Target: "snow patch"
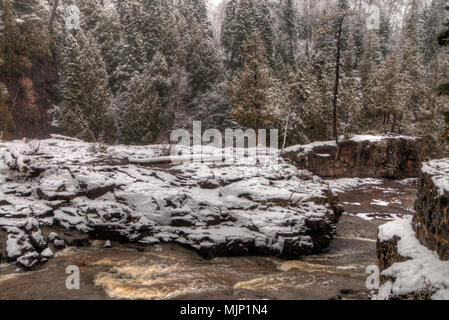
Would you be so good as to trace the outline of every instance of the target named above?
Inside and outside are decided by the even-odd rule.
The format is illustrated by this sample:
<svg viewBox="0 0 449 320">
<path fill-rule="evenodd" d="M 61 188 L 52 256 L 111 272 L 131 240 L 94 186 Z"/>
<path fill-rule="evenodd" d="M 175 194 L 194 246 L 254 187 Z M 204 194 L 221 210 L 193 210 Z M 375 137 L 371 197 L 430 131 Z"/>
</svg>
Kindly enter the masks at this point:
<svg viewBox="0 0 449 320">
<path fill-rule="evenodd" d="M 449 159 L 443 159 L 441 160 L 433 160 L 429 162 L 423 164 L 422 172 L 431 176 L 432 176 L 432 180 L 435 185 L 439 190 L 441 196 L 449 192 Z"/>
<path fill-rule="evenodd" d="M 376 299 L 386 299 L 393 297 L 405 296 L 423 290 L 431 290 L 436 291 L 432 298 L 449 298 L 448 294 L 449 284 L 449 261 L 441 261 L 436 253 L 421 245 L 417 239 L 414 231 L 412 227 L 412 217 L 405 217 L 379 227 L 378 237 L 379 241 L 389 241 L 396 237 L 400 238 L 397 244 L 398 253 L 403 257 L 410 258 L 410 260 L 403 262 L 394 264 L 389 268 L 383 271 L 381 275 L 394 279 L 392 285 L 388 283 L 383 284 Z M 391 285 L 391 290 L 388 290 Z"/>
</svg>

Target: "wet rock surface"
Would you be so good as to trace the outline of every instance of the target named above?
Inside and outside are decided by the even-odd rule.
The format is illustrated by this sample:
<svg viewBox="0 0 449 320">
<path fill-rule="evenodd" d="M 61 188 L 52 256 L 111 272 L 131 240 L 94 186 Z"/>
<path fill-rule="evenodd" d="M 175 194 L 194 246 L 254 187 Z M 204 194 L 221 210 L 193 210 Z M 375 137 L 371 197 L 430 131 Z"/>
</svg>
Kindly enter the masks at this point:
<svg viewBox="0 0 449 320">
<path fill-rule="evenodd" d="M 413 178 L 418 176 L 421 165 L 421 143 L 420 139 L 403 136 L 385 135 L 387 136 L 357 136 L 351 139 L 342 141 L 340 144 L 338 161 L 334 161 L 337 150 L 335 142 L 319 142 L 303 146 L 296 146 L 285 150 L 284 157 L 290 160 L 300 169 L 306 169 L 321 177 L 331 178 L 356 177 L 364 178 L 366 177 L 377 178 L 398 179 Z"/>
<path fill-rule="evenodd" d="M 127 162 L 130 158 L 155 156 L 151 148 L 116 147 L 105 154 L 91 153 L 89 143 L 54 139 L 41 141 L 39 153 L 27 154 L 20 142 L 7 143 L 1 150 L 2 154 L 0 196 L 0 228 L 7 234 L 6 253 L 9 262 L 17 261 L 18 266 L 29 269 L 51 257 L 50 251 L 57 250 L 66 246 L 87 246 L 91 240 L 97 239 L 144 245 L 153 245 L 159 243 L 176 243 L 196 251 L 204 257 L 255 255 L 271 255 L 291 259 L 306 254 L 319 253 L 329 245 L 336 231 L 336 225 L 342 213 L 335 194 L 329 190 L 328 184 L 310 173 L 282 163 L 274 168 L 257 165 L 238 164 L 232 166 L 196 163 L 164 167 L 131 165 Z M 50 233 L 56 228 L 68 231 L 55 235 Z M 49 230 L 44 236 L 43 229 Z M 121 165 L 110 165 L 115 162 Z"/>
</svg>

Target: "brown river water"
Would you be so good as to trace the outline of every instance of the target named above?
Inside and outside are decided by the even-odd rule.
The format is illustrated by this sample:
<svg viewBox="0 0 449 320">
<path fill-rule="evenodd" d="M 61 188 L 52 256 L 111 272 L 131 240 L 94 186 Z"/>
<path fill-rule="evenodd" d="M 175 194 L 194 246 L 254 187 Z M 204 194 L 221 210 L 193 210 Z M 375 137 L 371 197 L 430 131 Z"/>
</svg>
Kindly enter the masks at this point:
<svg viewBox="0 0 449 320">
<path fill-rule="evenodd" d="M 376 241 L 377 227 L 393 214 L 400 215 L 411 214 L 416 193 L 416 186 L 412 184 L 404 185 L 394 182 L 385 181 L 383 185 L 365 187 L 360 190 L 343 193 L 339 196 L 347 212 L 340 221 L 337 235 L 325 253 L 304 257 L 294 261 L 288 261 L 270 257 L 250 257 L 203 259 L 193 252 L 176 245 L 165 244 L 144 248 L 143 252 L 130 245 L 117 244 L 109 249 L 103 248 L 103 242 L 95 241 L 90 248 L 68 248 L 59 252 L 57 257 L 31 272 L 17 271 L 14 265 L 0 265 L 0 299 L 193 299 L 290 299 L 369 299 L 369 293 L 365 286 L 366 276 L 365 271 L 367 266 L 376 264 Z M 71 265 L 77 265 L 80 270 L 80 290 L 68 290 L 66 286 L 66 268 Z M 369 214 L 377 219 L 373 220 L 362 219 L 356 216 Z M 379 201 L 388 202 L 389 205 L 378 205 Z"/>
</svg>

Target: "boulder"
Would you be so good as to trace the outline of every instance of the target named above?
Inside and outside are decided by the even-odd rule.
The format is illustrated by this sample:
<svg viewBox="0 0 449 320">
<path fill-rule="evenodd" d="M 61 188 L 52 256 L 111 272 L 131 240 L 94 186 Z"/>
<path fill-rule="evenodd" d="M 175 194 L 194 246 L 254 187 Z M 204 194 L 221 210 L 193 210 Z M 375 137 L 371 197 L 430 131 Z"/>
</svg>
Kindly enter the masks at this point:
<svg viewBox="0 0 449 320">
<path fill-rule="evenodd" d="M 58 250 L 63 249 L 66 247 L 65 242 L 64 240 L 60 238 L 58 234 L 54 232 L 51 232 L 48 236 L 48 242 L 52 244 L 56 250 L 57 248 Z"/>
</svg>

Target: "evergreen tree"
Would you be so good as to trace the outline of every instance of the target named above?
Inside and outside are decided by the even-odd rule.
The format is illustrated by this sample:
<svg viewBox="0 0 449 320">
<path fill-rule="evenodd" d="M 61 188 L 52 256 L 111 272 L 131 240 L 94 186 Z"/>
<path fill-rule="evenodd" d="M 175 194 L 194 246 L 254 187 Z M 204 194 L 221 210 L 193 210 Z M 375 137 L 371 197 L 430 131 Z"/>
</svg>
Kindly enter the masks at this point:
<svg viewBox="0 0 449 320">
<path fill-rule="evenodd" d="M 266 56 L 271 67 L 273 70 L 274 64 L 274 50 L 275 36 L 274 29 L 275 17 L 273 13 L 272 3 L 268 1 L 256 1 L 254 8 L 255 19 L 255 23 L 253 27 L 250 31 L 255 31 L 259 32 L 261 39 L 263 40 L 266 51 Z M 250 34 L 250 32 L 247 33 Z"/>
<path fill-rule="evenodd" d="M 208 18 L 207 6 L 206 5 L 205 0 L 183 0 L 178 3 L 178 7 L 181 15 L 185 17 L 187 21 L 201 26 L 203 30 L 207 30 L 207 35 L 212 38 L 211 25 Z"/>
<path fill-rule="evenodd" d="M 63 102 L 61 108 L 61 121 L 62 127 L 69 135 L 78 136 L 91 141 L 96 141 L 101 140 L 109 142 L 115 141 L 116 132 L 111 113 L 111 96 L 108 84 L 108 80 L 105 66 L 94 40 L 90 34 L 85 34 L 82 30 L 78 30 L 75 35 L 69 33 L 66 38 L 66 45 L 63 59 L 62 82 L 62 94 Z"/>
<path fill-rule="evenodd" d="M 301 61 L 299 66 L 295 68 L 296 70 L 290 73 L 285 84 L 287 91 L 288 105 L 290 106 L 287 117 L 284 121 L 285 122 L 283 148 L 287 145 L 304 144 L 308 142 L 307 133 L 307 121 L 311 119 L 306 106 L 306 102 L 308 101 L 310 95 L 311 81 L 313 81 L 307 72 L 306 61 Z"/>
<path fill-rule="evenodd" d="M 276 103 L 279 98 L 276 93 L 276 84 L 266 59 L 264 45 L 259 33 L 255 30 L 243 44 L 242 53 L 243 68 L 241 74 L 236 77 L 230 89 L 231 118 L 243 127 L 255 129 L 256 133 L 259 129 L 270 127 L 280 119 L 280 112 Z"/>
<path fill-rule="evenodd" d="M 410 121 L 423 111 L 428 106 L 425 100 L 427 88 L 425 83 L 426 75 L 426 70 L 423 61 L 423 55 L 420 47 L 421 41 L 421 32 L 420 28 L 419 9 L 417 0 L 413 0 L 412 5 L 405 19 L 405 25 L 402 31 L 401 48 L 401 65 L 400 70 L 401 80 L 404 91 L 406 106 L 404 113 L 400 118 Z M 396 127 L 393 124 L 393 132 Z M 395 124 L 397 121 L 393 121 Z"/>
<path fill-rule="evenodd" d="M 145 53 L 144 37 L 142 33 L 142 26 L 144 22 L 144 16 L 140 0 L 120 1 L 119 6 L 120 25 L 122 30 L 122 40 L 117 45 L 117 58 L 118 60 L 117 65 L 110 78 L 113 85 L 112 89 L 114 93 L 126 91 L 128 83 L 134 75 L 135 73 L 142 72 L 148 61 L 146 51 Z"/>
<path fill-rule="evenodd" d="M 441 32 L 438 36 L 438 42 L 440 46 L 444 46 L 445 47 L 449 46 L 449 23 L 447 20 L 444 25 L 447 29 Z M 448 142 L 449 142 L 449 110 L 444 110 L 443 113 L 444 118 L 447 125 L 442 135 L 444 139 Z M 438 86 L 437 91 L 440 96 L 449 96 L 449 82 L 445 82 L 447 83 L 441 84 Z M 446 10 L 448 10 L 449 12 L 449 6 L 446 6 Z"/>
<path fill-rule="evenodd" d="M 296 58 L 298 54 L 298 32 L 297 19 L 295 5 L 295 0 L 279 0 L 279 9 L 276 10 L 274 14 L 278 17 L 278 23 L 275 23 L 276 32 L 277 36 L 275 42 L 274 63 L 273 68 L 278 78 L 286 78 L 294 67 L 296 66 Z"/>
<path fill-rule="evenodd" d="M 232 73 L 241 68 L 243 62 L 240 54 L 243 44 L 246 39 L 252 32 L 257 31 L 264 43 L 266 58 L 273 68 L 274 62 L 274 49 L 275 45 L 274 24 L 274 17 L 272 8 L 270 2 L 253 0 L 241 0 L 237 2 L 231 1 L 228 5 L 226 12 L 226 17 L 223 24 L 223 44 L 228 63 L 227 64 Z"/>
<path fill-rule="evenodd" d="M 4 30 L 0 37 L 0 61 L 3 61 L 0 65 L 0 73 L 9 76 L 20 76 L 28 73 L 39 60 L 47 56 L 49 52 L 49 46 L 50 40 L 45 28 L 42 32 L 43 25 L 39 21 L 31 20 L 26 20 L 19 24 L 17 21 L 14 13 L 8 2 L 0 3 L 0 8 L 3 13 Z"/>
<path fill-rule="evenodd" d="M 380 120 L 382 125 L 377 128 L 382 128 L 381 131 L 386 132 L 390 131 L 393 132 L 396 130 L 400 118 L 406 114 L 407 108 L 407 98 L 405 94 L 406 84 L 401 78 L 401 69 L 402 65 L 401 56 L 399 52 L 392 52 L 387 59 L 371 77 L 368 84 L 365 87 L 365 107 L 364 112 L 365 122 L 368 123 L 372 130 L 374 127 L 372 121 L 373 119 Z"/>
<path fill-rule="evenodd" d="M 384 12 L 386 10 L 381 10 L 380 13 L 380 28 L 378 33 L 379 37 L 380 50 L 381 50 L 383 57 L 384 60 L 391 51 L 392 49 L 391 36 L 391 27 L 389 19 Z"/>
<path fill-rule="evenodd" d="M 148 69 L 142 74 L 137 75 L 131 80 L 130 88 L 123 106 L 123 110 L 119 113 L 119 120 L 122 141 L 129 144 L 147 144 L 155 142 L 166 137 L 167 133 L 171 130 L 174 120 L 174 104 L 171 96 L 172 88 L 168 65 L 165 58 L 161 52 L 156 52 Z"/>
<path fill-rule="evenodd" d="M 195 95 L 201 92 L 205 92 L 215 85 L 223 72 L 219 54 L 210 38 L 204 36 L 204 31 L 197 25 L 192 27 L 190 40 L 188 44 L 186 59 L 186 69 L 190 76 L 190 80 L 193 93 Z"/>
<path fill-rule="evenodd" d="M 221 38 L 222 44 L 226 58 L 227 68 L 231 68 L 233 64 L 232 58 L 234 58 L 236 49 L 235 47 L 235 41 L 237 34 L 237 20 L 238 0 L 230 0 L 226 3 L 225 16 L 223 21 Z"/>
<path fill-rule="evenodd" d="M 288 47 L 286 59 L 286 63 L 292 65 L 295 63 L 295 58 L 297 49 L 297 45 L 296 41 L 297 37 L 297 32 L 295 6 L 295 0 L 287 0 L 285 4 L 283 15 L 284 26 L 283 27 L 284 31 L 287 36 L 287 45 Z"/>
<path fill-rule="evenodd" d="M 180 29 L 177 20 L 178 18 L 176 9 L 170 2 L 162 0 L 154 0 L 150 2 L 142 0 L 139 1 L 143 1 L 143 18 L 142 25 L 139 31 L 143 34 L 142 40 L 143 40 L 147 61 L 152 61 L 153 57 L 157 51 L 160 51 L 164 56 L 170 68 L 180 63 L 179 59 L 182 59 L 182 55 L 179 51 L 183 49 L 184 42 L 181 37 L 187 34 L 186 30 Z"/>
<path fill-rule="evenodd" d="M 363 53 L 359 68 L 360 70 L 360 75 L 362 79 L 362 85 L 366 86 L 368 81 L 372 74 L 377 68 L 377 67 L 382 61 L 382 54 L 379 41 L 378 35 L 376 30 L 368 30 L 367 34 L 363 48 Z"/>
<path fill-rule="evenodd" d="M 428 6 L 424 8 L 422 16 L 423 24 L 423 53 L 424 63 L 427 64 L 431 63 L 436 57 L 439 50 L 437 39 L 441 26 L 445 22 L 444 20 L 445 6 L 447 2 L 446 0 L 432 0 Z"/>
<path fill-rule="evenodd" d="M 366 25 L 365 21 L 360 17 L 355 17 L 354 28 L 352 29 L 350 41 L 351 48 L 353 55 L 353 65 L 354 69 L 358 69 L 360 65 L 362 58 L 364 50 L 363 50 L 365 42 L 365 35 L 367 34 Z"/>
</svg>

